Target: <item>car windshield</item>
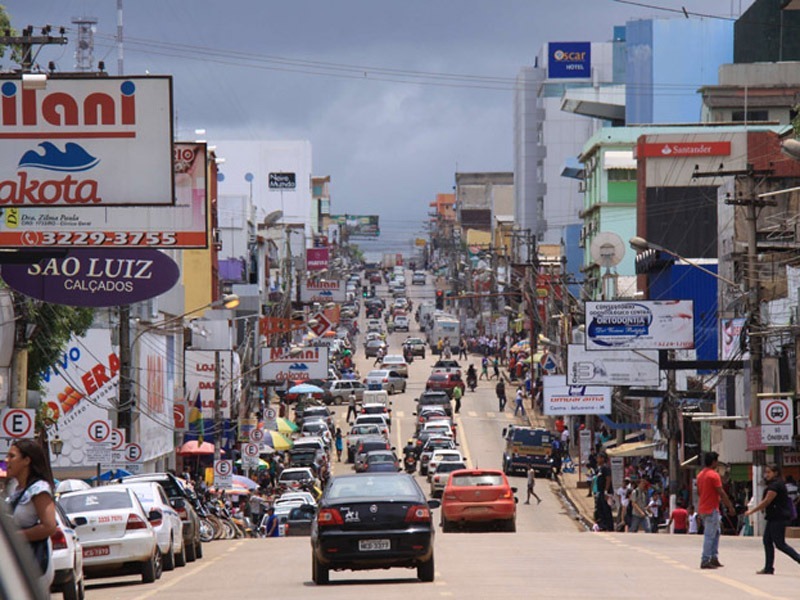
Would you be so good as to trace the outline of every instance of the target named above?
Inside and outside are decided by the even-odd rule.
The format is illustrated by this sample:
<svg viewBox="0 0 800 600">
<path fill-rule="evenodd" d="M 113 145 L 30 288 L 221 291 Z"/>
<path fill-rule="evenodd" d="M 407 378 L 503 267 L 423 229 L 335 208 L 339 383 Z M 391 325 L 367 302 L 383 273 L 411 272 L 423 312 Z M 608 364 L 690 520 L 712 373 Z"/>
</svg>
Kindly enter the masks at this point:
<svg viewBox="0 0 800 600">
<path fill-rule="evenodd" d="M 367 456 L 367 462 L 372 463 L 393 463 L 395 460 L 392 454 L 388 453 L 375 453 Z"/>
<path fill-rule="evenodd" d="M 436 382 L 440 382 L 447 381 L 447 376 L 442 374 L 432 374 L 429 379 L 429 381 Z"/>
<path fill-rule="evenodd" d="M 362 474 L 357 476 L 334 478 L 327 491 L 326 496 L 327 500 L 340 500 L 359 497 L 376 498 L 419 497 L 418 489 L 413 479 L 407 476 L 377 477 Z"/>
<path fill-rule="evenodd" d="M 280 480 L 285 480 L 298 481 L 310 478 L 308 472 L 304 471 L 299 471 L 291 472 L 283 471 L 280 476 Z"/>
<path fill-rule="evenodd" d="M 443 462 L 439 464 L 436 470 L 437 473 L 451 472 L 462 469 L 463 469 L 467 466 L 462 463 L 458 462 Z"/>
<path fill-rule="evenodd" d="M 451 485 L 467 487 L 480 486 L 501 486 L 504 484 L 502 475 L 496 474 L 485 473 L 483 474 L 464 474 L 451 477 Z"/>
<path fill-rule="evenodd" d="M 368 373 L 367 378 L 383 378 L 388 376 L 388 371 L 386 370 L 373 370 Z"/>
<path fill-rule="evenodd" d="M 77 494 L 67 494 L 61 496 L 60 502 L 65 511 L 70 514 L 85 512 L 104 511 L 109 510 L 131 508 L 132 504 L 131 499 L 127 491 L 121 490 L 112 492 Z"/>
</svg>

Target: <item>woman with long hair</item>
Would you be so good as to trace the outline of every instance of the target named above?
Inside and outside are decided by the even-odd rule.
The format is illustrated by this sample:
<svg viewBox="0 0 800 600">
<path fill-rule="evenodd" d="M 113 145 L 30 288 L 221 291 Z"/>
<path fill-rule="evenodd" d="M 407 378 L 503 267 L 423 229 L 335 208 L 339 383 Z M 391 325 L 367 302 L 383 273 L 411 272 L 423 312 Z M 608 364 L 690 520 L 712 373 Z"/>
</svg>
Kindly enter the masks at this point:
<svg viewBox="0 0 800 600">
<path fill-rule="evenodd" d="M 53 484 L 51 475 L 43 448 L 35 440 L 23 439 L 14 442 L 9 449 L 6 460 L 8 479 L 14 479 L 8 489 L 7 503 L 14 520 L 21 530 L 22 534 L 29 543 L 43 573 L 43 583 L 49 588 L 53 578 L 52 553 L 50 537 L 57 529 L 53 496 Z"/>
<path fill-rule="evenodd" d="M 775 547 L 797 562 L 800 563 L 800 554 L 785 542 L 785 530 L 791 518 L 790 513 L 788 492 L 781 476 L 780 468 L 775 464 L 770 464 L 765 467 L 765 480 L 767 485 L 762 501 L 752 508 L 745 512 L 746 517 L 761 510 L 765 510 L 766 525 L 763 537 L 763 542 L 765 553 L 765 567 L 756 574 L 774 574 L 774 565 Z"/>
</svg>

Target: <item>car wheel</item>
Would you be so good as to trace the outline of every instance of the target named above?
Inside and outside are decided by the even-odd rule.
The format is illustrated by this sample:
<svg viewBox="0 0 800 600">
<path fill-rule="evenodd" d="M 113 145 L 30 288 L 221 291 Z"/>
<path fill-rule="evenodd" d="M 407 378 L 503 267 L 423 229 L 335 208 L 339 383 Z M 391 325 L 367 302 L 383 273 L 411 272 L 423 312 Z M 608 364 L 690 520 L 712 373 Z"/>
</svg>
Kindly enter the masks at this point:
<svg viewBox="0 0 800 600">
<path fill-rule="evenodd" d="M 504 528 L 506 532 L 516 532 L 516 526 L 515 519 L 511 518 L 505 525 L 505 528 Z"/>
<path fill-rule="evenodd" d="M 63 584 L 60 591 L 62 592 L 64 600 L 79 600 L 81 596 L 80 595 L 80 587 L 79 583 L 75 579 L 75 573 L 73 573 L 71 578 Z"/>
<path fill-rule="evenodd" d="M 186 544 L 182 542 L 180 551 L 176 552 L 174 555 L 174 562 L 177 567 L 182 567 L 186 566 L 187 561 L 186 550 Z"/>
<path fill-rule="evenodd" d="M 430 559 L 418 565 L 417 570 L 417 574 L 419 579 L 424 582 L 434 582 L 434 558 L 432 554 Z"/>
<path fill-rule="evenodd" d="M 441 524 L 442 532 L 445 533 L 449 533 L 453 531 L 453 527 L 451 523 L 443 516 L 442 516 L 441 520 Z"/>
<path fill-rule="evenodd" d="M 203 557 L 203 552 L 202 543 L 200 542 L 199 541 L 195 547 L 195 554 L 197 559 L 199 559 Z"/>
<path fill-rule="evenodd" d="M 142 564 L 142 583 L 153 583 L 157 578 L 157 563 L 156 565 L 157 557 L 161 555 L 156 548 L 156 551 L 150 559 Z"/>
<path fill-rule="evenodd" d="M 341 406 L 343 402 L 343 400 L 342 396 L 336 396 L 334 399 L 334 404 L 337 406 Z"/>
<path fill-rule="evenodd" d="M 156 548 L 155 558 L 155 562 L 156 578 L 157 580 L 161 578 L 163 574 L 163 565 L 162 556 L 160 552 Z"/>
<path fill-rule="evenodd" d="M 197 546 L 193 542 L 188 544 L 184 540 L 185 556 L 187 562 L 194 562 L 197 558 L 196 549 L 197 551 Z M 197 545 L 199 546 L 199 541 Z"/>
<path fill-rule="evenodd" d="M 85 600 L 85 585 L 84 578 L 82 578 L 79 584 L 78 589 L 78 600 Z"/>
<path fill-rule="evenodd" d="M 395 393 L 395 389 L 394 385 L 390 385 L 388 390 L 388 394 L 390 395 L 394 395 Z"/>
<path fill-rule="evenodd" d="M 174 542 L 173 538 L 171 536 L 168 551 L 162 555 L 162 563 L 164 571 L 171 571 L 175 569 L 175 560 L 173 552 Z"/>
<path fill-rule="evenodd" d="M 313 582 L 317 585 L 327 585 L 329 582 L 329 570 L 321 565 L 319 563 L 315 555 L 312 554 L 312 578 Z"/>
</svg>

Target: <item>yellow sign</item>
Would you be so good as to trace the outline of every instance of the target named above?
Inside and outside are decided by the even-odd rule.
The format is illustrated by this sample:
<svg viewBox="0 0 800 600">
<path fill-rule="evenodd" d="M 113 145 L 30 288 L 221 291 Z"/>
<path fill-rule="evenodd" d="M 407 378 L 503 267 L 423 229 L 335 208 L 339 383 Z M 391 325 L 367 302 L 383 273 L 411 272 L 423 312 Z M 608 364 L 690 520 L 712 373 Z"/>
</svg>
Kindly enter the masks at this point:
<svg viewBox="0 0 800 600">
<path fill-rule="evenodd" d="M 423 246 L 423 248 L 426 244 L 426 240 L 422 238 L 416 238 L 415 243 L 416 246 Z"/>
</svg>

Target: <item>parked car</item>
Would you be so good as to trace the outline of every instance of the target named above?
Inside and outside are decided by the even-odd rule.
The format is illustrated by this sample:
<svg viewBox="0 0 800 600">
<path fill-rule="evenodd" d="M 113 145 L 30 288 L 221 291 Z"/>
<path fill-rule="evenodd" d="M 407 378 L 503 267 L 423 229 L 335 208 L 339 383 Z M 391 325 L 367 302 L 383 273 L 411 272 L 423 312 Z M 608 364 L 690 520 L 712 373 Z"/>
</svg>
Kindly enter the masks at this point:
<svg viewBox="0 0 800 600">
<path fill-rule="evenodd" d="M 151 521 L 162 557 L 162 564 L 165 571 L 174 570 L 176 566 L 185 566 L 186 560 L 182 534 L 182 523 L 179 515 L 171 505 L 163 489 L 158 483 L 150 481 L 129 481 L 118 484 L 132 490 L 136 495 L 145 510 L 149 513 L 153 511 L 160 511 L 162 515 L 162 520 Z"/>
<path fill-rule="evenodd" d="M 380 368 L 383 369 L 396 371 L 401 376 L 408 379 L 408 364 L 402 355 L 387 355 L 382 359 Z"/>
<path fill-rule="evenodd" d="M 451 473 L 442 495 L 441 527 L 444 532 L 450 531 L 455 527 L 471 522 L 496 523 L 504 530 L 512 532 L 516 530 L 516 488 L 510 486 L 508 479 L 501 470 L 465 469 Z"/>
<path fill-rule="evenodd" d="M 442 493 L 452 472 L 468 468 L 464 462 L 445 462 L 438 465 L 438 469 L 430 478 L 430 497 L 439 497 Z"/>
<path fill-rule="evenodd" d="M 426 390 L 443 391 L 451 398 L 456 387 L 460 388 L 462 393 L 465 391 L 465 385 L 461 378 L 460 372 L 435 372 L 431 374 L 426 383 Z"/>
<path fill-rule="evenodd" d="M 348 401 L 350 393 L 354 393 L 358 402 L 363 401 L 363 394 L 366 389 L 365 385 L 361 382 L 354 380 L 333 380 L 328 382 L 322 387 L 325 391 L 322 398 L 326 405 L 332 404 L 338 406 L 344 404 Z"/>
<path fill-rule="evenodd" d="M 401 376 L 397 371 L 381 369 L 379 370 L 373 370 L 369 372 L 364 380 L 367 389 L 381 389 L 387 391 L 390 395 L 405 392 L 407 384 L 406 378 Z"/>
<path fill-rule="evenodd" d="M 50 591 L 54 593 L 62 593 L 64 600 L 75 600 L 84 599 L 83 548 L 71 521 L 59 503 L 55 502 L 57 530 L 51 537 L 52 552 L 51 557 L 54 573 Z M 3 566 L 4 570 L 6 566 L 5 560 Z M 0 590 L 4 589 L 0 585 Z"/>
<path fill-rule="evenodd" d="M 326 445 L 329 447 L 333 440 L 332 434 L 325 420 L 321 418 L 317 419 L 306 419 L 299 431 L 300 437 L 315 437 L 322 438 Z"/>
<path fill-rule="evenodd" d="M 376 474 L 343 475 L 332 478 L 311 529 L 312 562 L 312 580 L 318 585 L 328 585 L 330 570 L 355 570 L 397 567 L 416 568 L 419 579 L 428 582 L 434 581 L 434 532 L 431 510 L 441 504 L 435 500 L 427 500 L 413 477 L 403 473 L 374 473 Z"/>
<path fill-rule="evenodd" d="M 326 406 L 322 404 L 303 404 L 298 406 L 295 412 L 295 422 L 298 427 L 302 427 L 306 421 L 323 420 L 330 430 L 333 425 L 333 416 L 330 409 Z"/>
<path fill-rule="evenodd" d="M 421 338 L 413 337 L 408 337 L 403 343 L 404 351 L 407 347 L 410 351 L 412 356 L 419 356 L 424 359 L 426 356 L 426 346 L 425 342 Z"/>
<path fill-rule="evenodd" d="M 124 478 L 122 482 L 133 481 L 153 481 L 161 485 L 170 501 L 172 507 L 176 510 L 182 521 L 182 530 L 187 563 L 203 557 L 202 543 L 200 537 L 200 515 L 203 511 L 201 503 L 194 491 L 179 478 L 170 473 L 148 473 L 150 474 L 135 475 Z"/>
<path fill-rule="evenodd" d="M 84 572 L 87 577 L 112 577 L 137 573 L 141 575 L 143 583 L 152 583 L 161 576 L 162 563 L 155 532 L 151 523 L 163 519 L 163 514 L 156 509 L 147 513 L 133 491 L 125 486 L 110 486 L 68 493 L 58 500 L 73 523 L 83 546 Z"/>
</svg>

